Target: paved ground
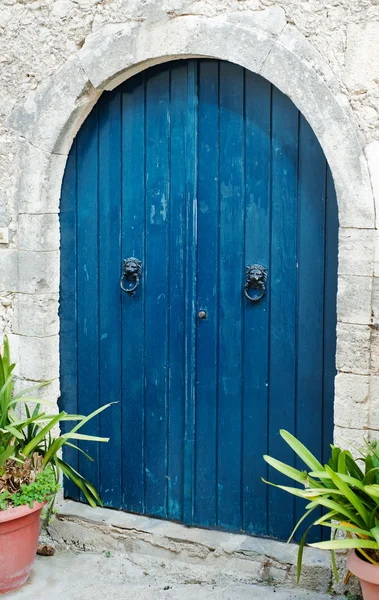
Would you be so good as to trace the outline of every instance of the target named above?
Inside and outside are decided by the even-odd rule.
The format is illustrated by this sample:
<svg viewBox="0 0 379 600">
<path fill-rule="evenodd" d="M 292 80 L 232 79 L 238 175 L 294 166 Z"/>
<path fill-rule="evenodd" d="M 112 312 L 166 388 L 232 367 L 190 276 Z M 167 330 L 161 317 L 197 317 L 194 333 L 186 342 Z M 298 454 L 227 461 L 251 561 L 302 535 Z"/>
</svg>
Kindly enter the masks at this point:
<svg viewBox="0 0 379 600">
<path fill-rule="evenodd" d="M 256 586 L 230 580 L 227 574 L 218 574 L 217 581 L 211 581 L 207 567 L 203 564 L 190 565 L 179 561 L 164 561 L 141 555 L 115 555 L 80 553 L 62 553 L 51 557 L 38 557 L 29 582 L 20 590 L 3 596 L 4 600 L 156 600 L 161 599 L 174 600 L 328 600 L 332 597 L 299 590 L 287 590 Z"/>
</svg>

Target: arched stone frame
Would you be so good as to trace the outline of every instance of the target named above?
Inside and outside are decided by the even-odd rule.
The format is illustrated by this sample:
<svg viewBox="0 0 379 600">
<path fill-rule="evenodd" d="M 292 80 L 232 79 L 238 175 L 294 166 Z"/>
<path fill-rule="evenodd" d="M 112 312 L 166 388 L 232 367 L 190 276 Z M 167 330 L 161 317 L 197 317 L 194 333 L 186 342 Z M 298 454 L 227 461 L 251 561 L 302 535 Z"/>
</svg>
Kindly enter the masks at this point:
<svg viewBox="0 0 379 600">
<path fill-rule="evenodd" d="M 107 25 L 89 37 L 82 49 L 10 114 L 6 124 L 19 133 L 21 149 L 18 188 L 18 250 L 13 259 L 17 274 L 15 310 L 17 314 L 14 344 L 17 350 L 21 378 L 28 380 L 54 379 L 59 385 L 59 340 L 57 315 L 59 298 L 59 202 L 61 183 L 68 153 L 75 134 L 103 91 L 111 89 L 136 73 L 154 64 L 181 58 L 207 57 L 230 61 L 261 75 L 289 96 L 311 125 L 322 146 L 332 171 L 337 193 L 339 216 L 339 254 L 337 367 L 341 373 L 337 378 L 336 395 L 346 407 L 345 391 L 356 385 L 359 395 L 368 387 L 374 254 L 375 208 L 367 162 L 350 108 L 338 82 L 323 59 L 293 25 L 287 23 L 282 9 L 276 7 L 258 12 L 240 12 L 216 17 L 184 16 L 153 23 L 131 23 Z M 33 311 L 34 327 L 27 327 Z"/>
</svg>

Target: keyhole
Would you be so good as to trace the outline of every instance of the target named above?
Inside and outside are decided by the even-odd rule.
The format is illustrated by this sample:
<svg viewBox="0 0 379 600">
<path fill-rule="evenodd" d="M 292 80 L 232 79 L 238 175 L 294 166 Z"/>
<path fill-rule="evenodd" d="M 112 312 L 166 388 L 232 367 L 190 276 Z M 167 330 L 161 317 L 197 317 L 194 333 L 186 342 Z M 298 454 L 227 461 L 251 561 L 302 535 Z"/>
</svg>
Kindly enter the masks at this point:
<svg viewBox="0 0 379 600">
<path fill-rule="evenodd" d="M 198 316 L 201 319 L 206 319 L 206 315 L 207 316 L 205 311 L 204 310 L 200 310 L 202 311 L 199 311 Z"/>
</svg>

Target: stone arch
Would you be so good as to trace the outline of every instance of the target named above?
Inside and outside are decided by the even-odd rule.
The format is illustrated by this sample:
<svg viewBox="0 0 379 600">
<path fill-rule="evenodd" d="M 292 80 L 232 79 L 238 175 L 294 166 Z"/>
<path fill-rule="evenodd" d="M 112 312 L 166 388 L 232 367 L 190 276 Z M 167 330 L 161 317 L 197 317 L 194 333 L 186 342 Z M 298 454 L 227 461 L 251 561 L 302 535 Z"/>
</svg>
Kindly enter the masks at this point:
<svg viewBox="0 0 379 600">
<path fill-rule="evenodd" d="M 350 108 L 334 75 L 318 53 L 293 25 L 286 23 L 284 12 L 279 6 L 259 12 L 240 12 L 214 17 L 182 16 L 151 23 L 128 23 L 107 25 L 89 37 L 81 50 L 67 62 L 21 104 L 16 106 L 8 117 L 7 125 L 21 134 L 21 144 L 18 195 L 20 223 L 47 220 L 55 230 L 55 241 L 43 259 L 32 255 L 25 266 L 20 259 L 18 270 L 20 279 L 18 291 L 22 291 L 25 275 L 37 282 L 46 278 L 55 279 L 51 289 L 57 292 L 59 279 L 59 238 L 58 219 L 61 182 L 69 149 L 78 129 L 103 91 L 112 89 L 123 81 L 151 65 L 180 58 L 205 57 L 230 61 L 261 75 L 289 96 L 311 125 L 322 146 L 332 171 L 338 198 L 340 230 L 371 230 L 375 228 L 374 202 L 367 163 Z M 365 316 L 357 318 L 351 314 L 354 310 L 339 293 L 339 321 L 354 328 L 370 324 L 371 304 L 371 289 L 369 285 L 360 300 L 360 314 Z M 44 378 L 58 377 L 58 338 L 50 348 L 52 371 L 41 373 Z M 362 259 L 361 269 L 367 280 L 372 275 L 373 241 L 368 243 L 366 255 Z M 340 264 L 345 265 L 342 274 L 349 274 L 350 257 L 347 246 L 340 246 Z M 31 228 L 19 226 L 19 249 L 26 248 L 24 240 Z M 337 338 L 337 358 L 346 343 L 346 330 Z M 343 285 L 339 279 L 342 295 L 347 287 L 351 296 L 351 285 Z M 23 362 L 23 351 L 20 345 L 19 361 Z"/>
</svg>

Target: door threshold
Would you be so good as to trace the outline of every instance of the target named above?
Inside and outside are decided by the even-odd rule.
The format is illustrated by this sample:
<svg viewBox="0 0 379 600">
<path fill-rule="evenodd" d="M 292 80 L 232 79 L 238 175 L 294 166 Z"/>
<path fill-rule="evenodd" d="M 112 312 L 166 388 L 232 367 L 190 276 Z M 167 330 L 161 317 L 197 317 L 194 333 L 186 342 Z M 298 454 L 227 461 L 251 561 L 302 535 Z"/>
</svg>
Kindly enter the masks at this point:
<svg viewBox="0 0 379 600">
<path fill-rule="evenodd" d="M 226 574 L 233 580 L 287 587 L 294 587 L 296 583 L 296 564 L 298 548 L 296 544 L 286 544 L 279 541 L 242 534 L 190 527 L 177 523 L 105 508 L 92 508 L 87 505 L 69 500 L 63 500 L 57 506 L 59 512 L 48 528 L 48 534 L 59 549 L 84 551 L 89 552 L 137 553 L 151 556 L 164 560 L 178 560 L 190 563 L 204 563 L 209 571 Z M 332 574 L 329 553 L 306 547 L 304 551 L 302 576 L 300 582 L 301 588 L 324 593 L 331 592 Z"/>
</svg>

